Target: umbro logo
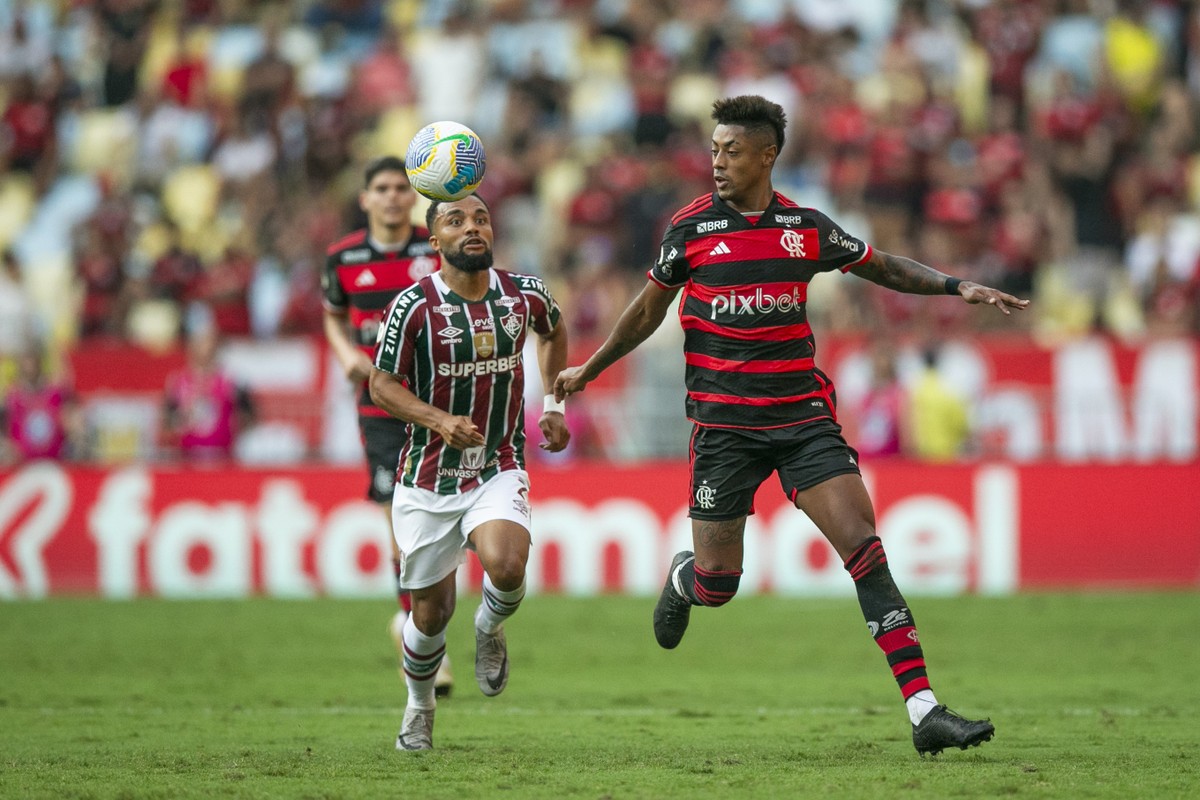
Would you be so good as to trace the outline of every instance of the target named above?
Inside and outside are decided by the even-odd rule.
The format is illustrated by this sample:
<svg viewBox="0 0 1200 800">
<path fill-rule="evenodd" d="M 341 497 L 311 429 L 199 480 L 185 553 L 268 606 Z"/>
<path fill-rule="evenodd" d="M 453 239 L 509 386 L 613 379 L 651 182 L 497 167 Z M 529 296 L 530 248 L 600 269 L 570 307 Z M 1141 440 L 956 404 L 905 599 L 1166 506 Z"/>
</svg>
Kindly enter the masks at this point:
<svg viewBox="0 0 1200 800">
<path fill-rule="evenodd" d="M 376 285 L 377 280 L 373 273 L 369 270 L 365 270 L 357 276 L 354 282 L 355 287 L 364 287 Z"/>
<path fill-rule="evenodd" d="M 731 252 L 730 248 L 721 240 L 715 247 L 710 250 L 709 255 L 719 255 L 730 254 Z"/>
</svg>

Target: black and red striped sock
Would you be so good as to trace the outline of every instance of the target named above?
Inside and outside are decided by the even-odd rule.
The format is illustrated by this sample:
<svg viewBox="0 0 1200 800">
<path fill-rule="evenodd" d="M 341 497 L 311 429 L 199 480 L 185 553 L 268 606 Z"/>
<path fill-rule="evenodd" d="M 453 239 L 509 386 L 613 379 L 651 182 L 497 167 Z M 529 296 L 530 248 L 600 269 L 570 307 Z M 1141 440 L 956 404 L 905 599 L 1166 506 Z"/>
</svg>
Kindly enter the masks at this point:
<svg viewBox="0 0 1200 800">
<path fill-rule="evenodd" d="M 859 603 L 870 630 L 877 644 L 884 653 L 905 701 L 919 691 L 930 688 L 923 654 L 914 620 L 890 573 L 882 544 L 878 537 L 871 537 L 845 561 L 845 567 L 855 582 Z"/>
<path fill-rule="evenodd" d="M 716 607 L 723 605 L 731 600 L 738 590 L 742 570 L 711 571 L 695 566 L 694 571 L 695 577 L 693 589 L 696 603 L 703 606 Z"/>
</svg>

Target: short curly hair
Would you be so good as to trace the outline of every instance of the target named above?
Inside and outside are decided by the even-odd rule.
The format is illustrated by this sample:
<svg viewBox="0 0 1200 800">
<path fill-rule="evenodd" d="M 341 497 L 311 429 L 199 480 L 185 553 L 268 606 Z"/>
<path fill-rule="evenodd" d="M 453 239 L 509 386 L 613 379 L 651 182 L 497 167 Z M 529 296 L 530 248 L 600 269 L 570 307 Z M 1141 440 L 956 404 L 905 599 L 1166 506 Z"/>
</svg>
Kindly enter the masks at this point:
<svg viewBox="0 0 1200 800">
<path fill-rule="evenodd" d="M 438 214 L 440 207 L 448 202 L 447 201 L 433 200 L 427 208 L 425 218 L 426 228 L 431 234 L 433 231 L 433 224 Z M 466 199 L 466 197 L 475 197 L 480 200 L 484 207 L 490 212 L 490 207 L 486 201 L 476 193 L 473 192 L 462 199 Z"/>
</svg>

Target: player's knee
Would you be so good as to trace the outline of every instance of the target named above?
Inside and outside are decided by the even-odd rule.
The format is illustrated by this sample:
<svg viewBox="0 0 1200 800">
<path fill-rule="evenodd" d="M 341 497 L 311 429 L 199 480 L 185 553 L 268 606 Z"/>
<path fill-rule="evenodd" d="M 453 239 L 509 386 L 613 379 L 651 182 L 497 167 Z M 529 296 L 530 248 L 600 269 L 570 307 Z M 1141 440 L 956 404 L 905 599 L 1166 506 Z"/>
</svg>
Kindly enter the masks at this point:
<svg viewBox="0 0 1200 800">
<path fill-rule="evenodd" d="M 736 593 L 739 587 L 742 570 L 716 571 L 708 571 L 696 565 L 695 572 L 694 592 L 696 600 L 700 605 L 714 607 L 723 605 L 731 600 Z"/>
<path fill-rule="evenodd" d="M 488 567 L 487 572 L 492 584 L 501 591 L 513 591 L 521 587 L 525 580 L 525 572 L 526 566 L 525 559 L 514 556 L 497 559 Z"/>
</svg>

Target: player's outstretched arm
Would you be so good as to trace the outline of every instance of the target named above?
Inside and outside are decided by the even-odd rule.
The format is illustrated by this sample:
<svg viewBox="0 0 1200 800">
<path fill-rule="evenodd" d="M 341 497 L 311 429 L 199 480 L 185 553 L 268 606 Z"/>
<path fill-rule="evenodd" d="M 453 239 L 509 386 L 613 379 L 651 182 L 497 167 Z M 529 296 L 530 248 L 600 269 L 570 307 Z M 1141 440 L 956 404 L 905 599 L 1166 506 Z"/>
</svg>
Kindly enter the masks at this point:
<svg viewBox="0 0 1200 800">
<path fill-rule="evenodd" d="M 850 269 L 853 274 L 893 290 L 914 294 L 933 295 L 951 293 L 959 294 L 967 303 L 993 305 L 1006 315 L 1011 313 L 1009 309 L 1024 310 L 1029 304 L 1029 300 L 1021 299 L 993 288 L 969 281 L 960 281 L 933 268 L 911 259 L 890 254 L 876 249 L 866 261 Z"/>
<path fill-rule="evenodd" d="M 588 383 L 595 379 L 608 367 L 633 350 L 652 334 L 663 321 L 680 287 L 665 288 L 649 280 L 646 285 L 624 311 L 606 341 L 583 365 L 562 370 L 554 383 L 554 395 L 560 401 L 572 394 L 583 391 Z"/>
<path fill-rule="evenodd" d="M 556 376 L 564 369 L 567 363 L 568 345 L 566 322 L 561 319 L 558 326 L 549 333 L 544 335 L 538 334 L 536 349 L 544 389 L 548 395 L 552 393 Z M 562 451 L 570 441 L 570 435 L 563 412 L 557 409 L 552 409 L 547 406 L 539 418 L 539 426 L 546 441 L 538 444 L 541 449 L 551 452 Z"/>
<path fill-rule="evenodd" d="M 452 415 L 421 400 L 407 388 L 398 376 L 373 367 L 369 380 L 369 388 L 372 401 L 392 416 L 407 422 L 425 427 L 435 432 L 451 447 L 459 449 L 482 445 L 486 442 L 477 427 L 469 417 Z"/>
</svg>

